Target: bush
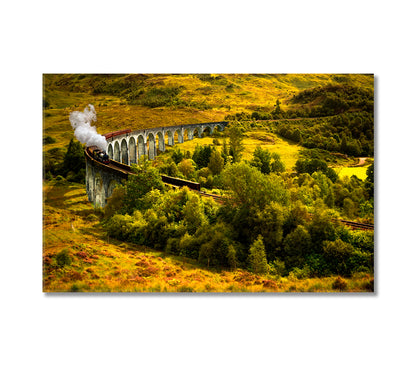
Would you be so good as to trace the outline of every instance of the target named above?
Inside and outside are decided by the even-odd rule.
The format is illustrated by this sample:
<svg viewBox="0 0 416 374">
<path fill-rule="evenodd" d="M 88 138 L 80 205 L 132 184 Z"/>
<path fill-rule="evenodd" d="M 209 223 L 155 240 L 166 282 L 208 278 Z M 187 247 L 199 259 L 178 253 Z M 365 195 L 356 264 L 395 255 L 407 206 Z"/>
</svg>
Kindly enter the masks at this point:
<svg viewBox="0 0 416 374">
<path fill-rule="evenodd" d="M 334 241 L 323 241 L 323 252 L 326 263 L 329 269 L 332 273 L 347 276 L 351 275 L 352 270 L 350 263 L 350 258 L 354 251 L 354 249 L 351 244 L 343 242 L 341 239 L 337 239 Z"/>
<path fill-rule="evenodd" d="M 63 267 L 71 264 L 72 262 L 72 260 L 69 254 L 69 253 L 68 249 L 63 249 L 63 250 L 59 252 L 56 256 L 56 262 L 59 267 Z"/>
<path fill-rule="evenodd" d="M 348 286 L 347 282 L 342 278 L 341 277 L 337 277 L 333 283 L 332 285 L 332 289 L 336 290 L 343 291 L 347 290 Z"/>
<path fill-rule="evenodd" d="M 259 235 L 256 240 L 251 246 L 249 251 L 250 253 L 248 257 L 249 269 L 253 272 L 257 274 L 266 274 L 268 271 L 268 266 L 267 262 L 265 249 L 263 241 L 263 236 Z"/>
<path fill-rule="evenodd" d="M 56 139 L 50 136 L 47 136 L 43 138 L 43 145 L 53 144 L 56 143 Z"/>
</svg>

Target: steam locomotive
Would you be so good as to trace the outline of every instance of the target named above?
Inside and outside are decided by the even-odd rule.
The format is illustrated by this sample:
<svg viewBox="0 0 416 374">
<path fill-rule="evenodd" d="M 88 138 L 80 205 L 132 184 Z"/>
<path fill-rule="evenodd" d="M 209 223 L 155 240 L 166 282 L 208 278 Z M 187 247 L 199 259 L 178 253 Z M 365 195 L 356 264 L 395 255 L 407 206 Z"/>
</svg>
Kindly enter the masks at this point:
<svg viewBox="0 0 416 374">
<path fill-rule="evenodd" d="M 96 160 L 100 162 L 105 164 L 109 164 L 110 162 L 110 160 L 108 154 L 97 147 L 95 146 L 91 146 L 90 149 L 92 153 L 92 157 Z"/>
</svg>

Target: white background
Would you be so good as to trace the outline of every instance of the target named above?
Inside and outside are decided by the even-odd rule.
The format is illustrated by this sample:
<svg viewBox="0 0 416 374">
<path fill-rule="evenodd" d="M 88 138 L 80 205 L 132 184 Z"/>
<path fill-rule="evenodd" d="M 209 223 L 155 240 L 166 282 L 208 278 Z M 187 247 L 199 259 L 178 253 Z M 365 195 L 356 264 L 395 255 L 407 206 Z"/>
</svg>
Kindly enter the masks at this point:
<svg viewBox="0 0 416 374">
<path fill-rule="evenodd" d="M 0 370 L 4 373 L 127 373 L 260 373 L 264 372 L 323 373 L 415 372 L 415 320 L 414 164 L 415 136 L 415 38 L 414 14 L 410 1 L 261 1 L 147 1 L 45 1 L 25 1 L 3 2 L 1 6 L 1 78 L 0 82 L 2 143 L 1 213 L 2 219 L 0 338 L 2 344 Z M 88 73 L 180 73 L 374 73 L 376 77 L 377 278 L 375 295 L 322 296 L 318 295 L 182 295 L 43 295 L 41 287 L 41 254 L 42 246 L 41 205 L 42 73 Z"/>
</svg>

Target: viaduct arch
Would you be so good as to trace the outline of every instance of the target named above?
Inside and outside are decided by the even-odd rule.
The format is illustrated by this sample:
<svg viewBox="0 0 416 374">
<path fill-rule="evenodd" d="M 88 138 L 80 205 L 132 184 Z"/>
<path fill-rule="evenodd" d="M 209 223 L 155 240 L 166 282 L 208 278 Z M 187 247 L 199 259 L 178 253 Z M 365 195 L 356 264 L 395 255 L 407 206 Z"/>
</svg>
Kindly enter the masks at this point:
<svg viewBox="0 0 416 374">
<path fill-rule="evenodd" d="M 110 164 L 106 165 L 94 159 L 88 148 L 85 149 L 86 169 L 86 190 L 89 201 L 93 203 L 95 207 L 104 207 L 114 188 L 131 174 L 130 165 L 137 162 L 141 156 L 146 155 L 149 159 L 153 159 L 157 156 L 157 152 L 164 152 L 166 148 L 165 140 L 167 137 L 169 146 L 173 146 L 176 138 L 178 143 L 183 143 L 186 135 L 187 140 L 192 140 L 195 136 L 202 137 L 203 131 L 208 130 L 210 135 L 216 130 L 223 131 L 228 122 L 217 122 L 213 123 L 208 123 L 155 128 L 142 130 L 131 131 L 118 135 L 110 136 L 106 136 L 108 145 L 107 152 L 110 158 Z"/>
<path fill-rule="evenodd" d="M 206 129 L 212 135 L 215 130 L 223 131 L 228 122 L 215 122 L 209 123 L 183 125 L 131 131 L 120 135 L 106 136 L 108 145 L 107 152 L 110 158 L 118 162 L 129 165 L 137 163 L 140 157 L 145 155 L 152 160 L 157 156 L 158 152 L 164 152 L 166 149 L 166 138 L 168 146 L 174 146 L 175 142 L 182 143 L 186 140 L 192 140 L 196 136 L 201 137 Z"/>
</svg>

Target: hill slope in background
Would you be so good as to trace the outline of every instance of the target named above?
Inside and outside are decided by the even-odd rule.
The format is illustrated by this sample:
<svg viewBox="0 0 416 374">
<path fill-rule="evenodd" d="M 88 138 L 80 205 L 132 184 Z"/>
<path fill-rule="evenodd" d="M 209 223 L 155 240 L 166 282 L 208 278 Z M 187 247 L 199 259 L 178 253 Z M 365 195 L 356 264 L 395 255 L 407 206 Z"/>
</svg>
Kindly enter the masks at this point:
<svg viewBox="0 0 416 374">
<path fill-rule="evenodd" d="M 178 75 L 148 74 L 92 75 L 80 74 L 45 74 L 44 81 L 45 132 L 57 135 L 58 130 L 65 130 L 60 126 L 72 110 L 82 110 L 89 102 L 96 107 L 98 116 L 97 128 L 100 133 L 130 127 L 138 129 L 150 127 L 223 120 L 227 116 L 240 112 L 269 112 L 273 110 L 278 99 L 283 110 L 297 109 L 301 104 L 294 99 L 304 90 L 317 89 L 330 85 L 335 86 L 346 85 L 356 88 L 373 91 L 373 75 L 283 74 L 185 74 Z"/>
</svg>

